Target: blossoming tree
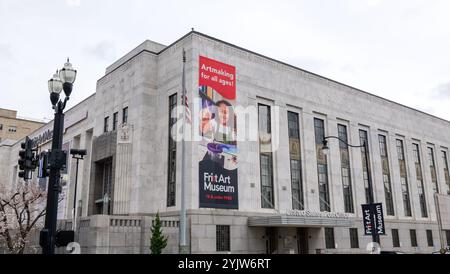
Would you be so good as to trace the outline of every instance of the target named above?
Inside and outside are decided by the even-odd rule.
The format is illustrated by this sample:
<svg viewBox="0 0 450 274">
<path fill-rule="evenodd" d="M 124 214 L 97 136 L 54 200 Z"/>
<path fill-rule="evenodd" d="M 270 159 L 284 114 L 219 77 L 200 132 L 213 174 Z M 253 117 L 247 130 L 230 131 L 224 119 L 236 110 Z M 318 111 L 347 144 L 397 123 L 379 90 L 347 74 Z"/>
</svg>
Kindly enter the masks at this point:
<svg viewBox="0 0 450 274">
<path fill-rule="evenodd" d="M 30 233 L 41 224 L 40 220 L 46 214 L 46 192 L 42 191 L 36 184 L 22 182 L 24 183 L 19 183 L 17 187 L 11 190 L 6 190 L 0 191 L 0 242 L 3 242 L 9 252 L 15 254 L 21 254 L 24 252 Z"/>
</svg>

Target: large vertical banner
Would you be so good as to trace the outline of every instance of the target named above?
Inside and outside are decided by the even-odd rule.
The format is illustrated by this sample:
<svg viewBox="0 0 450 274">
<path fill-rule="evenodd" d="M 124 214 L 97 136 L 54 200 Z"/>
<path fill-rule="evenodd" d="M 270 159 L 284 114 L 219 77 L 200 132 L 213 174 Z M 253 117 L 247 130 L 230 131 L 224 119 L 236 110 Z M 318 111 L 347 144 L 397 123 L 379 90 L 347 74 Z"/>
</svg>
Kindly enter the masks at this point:
<svg viewBox="0 0 450 274">
<path fill-rule="evenodd" d="M 199 119 L 199 133 L 202 138 L 199 147 L 200 152 L 199 167 L 199 206 L 202 208 L 215 208 L 238 209 L 237 141 L 236 140 L 236 117 L 234 111 L 236 96 L 236 67 L 214 60 L 201 56 L 199 58 L 199 94 L 201 105 Z"/>
</svg>

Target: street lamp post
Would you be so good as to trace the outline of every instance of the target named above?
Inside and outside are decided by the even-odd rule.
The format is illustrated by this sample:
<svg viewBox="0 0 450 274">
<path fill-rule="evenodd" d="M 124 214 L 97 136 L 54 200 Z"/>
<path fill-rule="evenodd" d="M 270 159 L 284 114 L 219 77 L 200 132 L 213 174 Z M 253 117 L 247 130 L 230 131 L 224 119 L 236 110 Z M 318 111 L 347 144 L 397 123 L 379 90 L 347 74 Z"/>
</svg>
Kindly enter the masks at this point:
<svg viewBox="0 0 450 274">
<path fill-rule="evenodd" d="M 373 190 L 371 176 L 369 168 L 368 144 L 365 140 L 362 145 L 351 145 L 346 142 L 346 141 L 341 139 L 341 138 L 334 136 L 328 136 L 323 138 L 323 145 L 322 149 L 325 154 L 327 154 L 329 150 L 329 148 L 327 145 L 327 139 L 332 139 L 330 138 L 338 139 L 339 141 L 344 143 L 347 147 L 358 148 L 364 148 L 365 156 L 365 161 L 367 173 L 368 181 L 369 201 L 368 201 L 371 207 L 371 209 L 374 203 Z M 371 213 L 370 216 L 372 242 L 380 244 L 379 238 L 379 235 L 377 234 L 375 222 L 375 217 L 373 213 Z"/>
<path fill-rule="evenodd" d="M 76 209 L 77 197 L 77 184 L 78 174 L 79 160 L 83 160 L 85 155 L 86 155 L 86 150 L 84 149 L 72 149 L 71 148 L 70 153 L 71 154 L 73 159 L 76 159 L 76 168 L 75 177 L 74 194 L 73 207 L 73 211 L 72 216 L 73 214 L 72 228 L 75 233 L 76 230 L 76 223 L 77 213 Z"/>
<path fill-rule="evenodd" d="M 58 198 L 60 190 L 60 170 L 65 165 L 66 157 L 65 152 L 61 150 L 64 124 L 64 115 L 63 111 L 70 96 L 76 76 L 76 70 L 72 68 L 72 66 L 68 58 L 67 61 L 59 72 L 55 73 L 52 78 L 48 81 L 48 87 L 50 94 L 50 99 L 55 112 L 54 119 L 52 145 L 50 154 L 49 165 L 50 170 L 47 197 L 47 203 L 44 229 L 41 230 L 40 237 L 40 246 L 41 244 L 43 254 L 54 254 L 56 238 L 57 215 L 58 203 Z M 60 100 L 60 94 L 61 90 L 64 90 L 65 96 L 64 100 Z"/>
</svg>

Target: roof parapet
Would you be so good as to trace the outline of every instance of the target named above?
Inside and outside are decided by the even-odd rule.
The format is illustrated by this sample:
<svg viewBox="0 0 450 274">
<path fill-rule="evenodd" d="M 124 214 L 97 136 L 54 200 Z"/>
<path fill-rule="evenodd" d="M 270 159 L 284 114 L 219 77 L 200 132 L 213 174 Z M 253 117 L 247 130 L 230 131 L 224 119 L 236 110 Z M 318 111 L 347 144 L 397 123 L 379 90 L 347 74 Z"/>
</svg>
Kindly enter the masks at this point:
<svg viewBox="0 0 450 274">
<path fill-rule="evenodd" d="M 153 52 L 156 54 L 165 48 L 166 48 L 166 46 L 156 42 L 149 40 L 145 40 L 145 41 L 129 52 L 116 61 L 112 64 L 106 68 L 105 75 L 116 69 L 128 60 L 133 56 L 144 50 L 151 52 Z"/>
</svg>

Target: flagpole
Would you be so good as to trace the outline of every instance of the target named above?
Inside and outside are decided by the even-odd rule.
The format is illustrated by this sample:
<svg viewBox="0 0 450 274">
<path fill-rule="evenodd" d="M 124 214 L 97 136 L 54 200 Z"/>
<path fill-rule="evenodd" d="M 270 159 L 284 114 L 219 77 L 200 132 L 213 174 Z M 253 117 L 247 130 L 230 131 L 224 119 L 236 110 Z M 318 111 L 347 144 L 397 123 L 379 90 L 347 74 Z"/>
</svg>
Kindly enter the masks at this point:
<svg viewBox="0 0 450 274">
<path fill-rule="evenodd" d="M 182 106 L 183 112 L 182 110 L 183 115 L 182 130 L 182 154 L 181 159 L 182 157 L 181 174 L 181 200 L 180 219 L 180 223 L 179 254 L 187 254 L 189 251 L 186 242 L 186 186 L 185 175 L 186 171 L 185 160 L 185 131 L 186 109 L 186 98 L 185 75 L 186 52 L 183 48 L 183 60 L 182 83 L 182 100 L 183 108 Z"/>
</svg>

